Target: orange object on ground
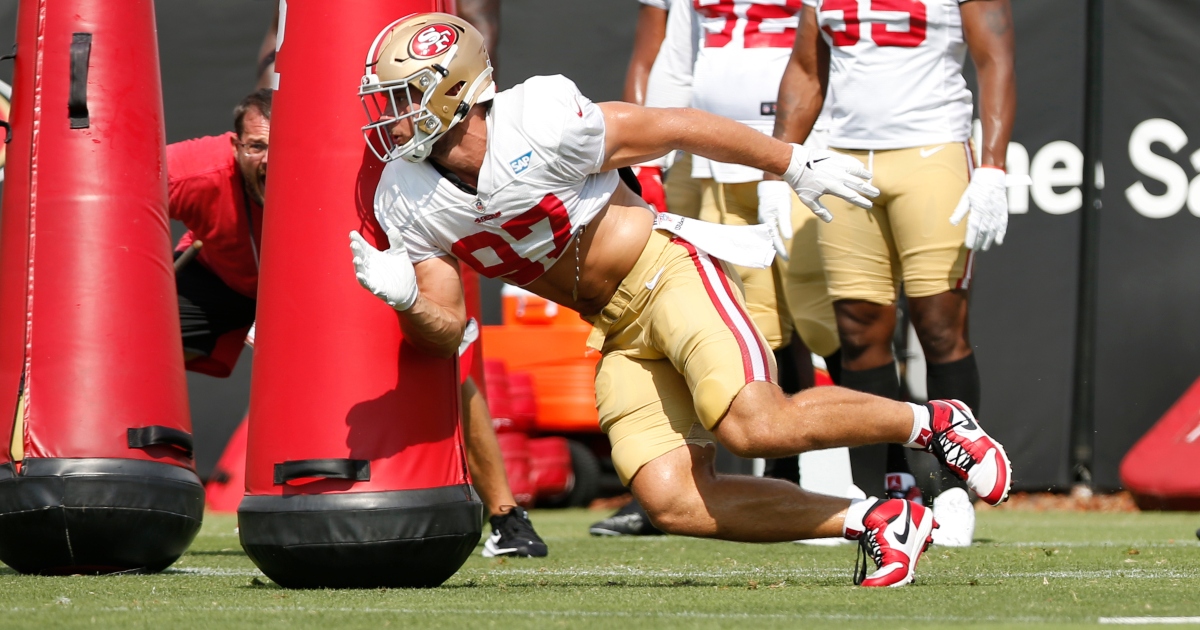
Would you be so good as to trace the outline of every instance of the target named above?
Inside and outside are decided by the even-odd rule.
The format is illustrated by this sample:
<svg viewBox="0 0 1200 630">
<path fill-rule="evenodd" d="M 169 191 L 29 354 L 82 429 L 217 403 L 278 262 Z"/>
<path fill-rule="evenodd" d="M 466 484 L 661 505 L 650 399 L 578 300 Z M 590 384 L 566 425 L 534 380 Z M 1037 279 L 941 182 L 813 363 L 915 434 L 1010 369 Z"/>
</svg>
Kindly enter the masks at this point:
<svg viewBox="0 0 1200 630">
<path fill-rule="evenodd" d="M 524 289 L 506 284 L 501 290 L 503 323 L 508 326 L 553 326 L 585 330 L 591 330 L 591 325 L 584 321 L 577 312 L 540 297 Z"/>
<path fill-rule="evenodd" d="M 599 432 L 598 417 L 595 407 L 594 377 L 600 354 L 586 350 L 586 341 L 590 329 L 553 326 L 484 326 L 482 332 L 485 356 L 492 360 L 503 360 L 510 372 L 525 371 L 532 376 L 537 406 L 536 428 L 541 431 L 568 432 Z"/>
</svg>

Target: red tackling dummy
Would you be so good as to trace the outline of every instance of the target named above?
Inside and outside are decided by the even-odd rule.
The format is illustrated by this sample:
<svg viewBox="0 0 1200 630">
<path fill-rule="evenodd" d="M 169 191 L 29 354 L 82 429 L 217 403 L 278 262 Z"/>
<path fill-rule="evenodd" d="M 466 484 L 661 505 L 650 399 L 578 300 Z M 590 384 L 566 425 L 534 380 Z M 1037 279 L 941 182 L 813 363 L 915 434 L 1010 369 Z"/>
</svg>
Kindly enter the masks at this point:
<svg viewBox="0 0 1200 630">
<path fill-rule="evenodd" d="M 1120 476 L 1123 486 L 1132 493 L 1137 504 L 1142 509 L 1200 511 L 1200 380 L 1197 380 L 1167 412 L 1130 450 L 1121 463 Z"/>
<path fill-rule="evenodd" d="M 281 15 L 277 86 L 272 110 L 271 179 L 264 221 L 247 457 L 247 495 L 239 507 L 240 538 L 249 556 L 269 577 L 287 587 L 436 586 L 456 572 L 479 541 L 483 506 L 469 485 L 459 418 L 460 399 L 455 359 L 430 356 L 403 342 L 397 313 L 358 285 L 345 237 L 355 229 L 376 246 L 387 248 L 386 237 L 373 216 L 373 198 L 383 165 L 367 148 L 359 127 L 366 121 L 356 91 L 370 44 L 384 27 L 405 14 L 448 9 L 438 1 L 292 0 Z"/>
<path fill-rule="evenodd" d="M 167 214 L 163 114 L 152 0 L 60 0 L 51 3 L 23 0 L 19 6 L 11 142 L 0 231 L 0 408 L 7 409 L 0 432 L 7 438 L 0 452 L 0 559 L 21 572 L 70 573 L 165 569 L 185 550 L 200 526 L 204 495 L 194 467 Z"/>
</svg>

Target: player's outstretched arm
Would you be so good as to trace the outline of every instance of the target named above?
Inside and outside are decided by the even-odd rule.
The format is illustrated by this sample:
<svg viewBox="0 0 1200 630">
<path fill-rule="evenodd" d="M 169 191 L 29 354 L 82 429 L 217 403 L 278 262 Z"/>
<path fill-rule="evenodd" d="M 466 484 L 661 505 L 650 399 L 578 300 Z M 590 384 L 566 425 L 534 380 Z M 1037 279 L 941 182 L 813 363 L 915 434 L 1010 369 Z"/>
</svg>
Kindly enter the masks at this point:
<svg viewBox="0 0 1200 630">
<path fill-rule="evenodd" d="M 825 194 L 833 194 L 863 208 L 872 207 L 868 197 L 876 197 L 880 191 L 866 182 L 872 175 L 853 157 L 783 142 L 725 117 L 690 108 L 645 108 L 626 103 L 609 102 L 599 104 L 605 120 L 605 157 L 600 170 L 611 170 L 655 159 L 672 150 L 679 149 L 720 162 L 743 164 L 782 177 L 813 212 L 827 222 L 834 218 L 818 199 Z"/>
<path fill-rule="evenodd" d="M 783 73 L 778 94 L 773 136 L 786 142 L 802 143 L 806 140 L 823 106 L 828 82 L 829 60 L 829 47 L 820 35 L 815 8 L 804 5 L 790 58 Z"/>
<path fill-rule="evenodd" d="M 413 264 L 399 232 L 394 230 L 387 233 L 391 248 L 381 251 L 371 245 L 356 231 L 350 233 L 351 247 L 356 276 L 361 285 L 401 313 L 401 327 L 406 340 L 425 351 L 437 356 L 451 357 L 456 355 L 468 320 L 458 267 L 449 257 L 436 257 Z"/>
<path fill-rule="evenodd" d="M 605 158 L 601 170 L 611 170 L 653 160 L 677 149 L 703 156 L 721 162 L 742 164 L 781 176 L 790 166 L 792 150 L 788 144 L 761 133 L 743 124 L 714 114 L 691 108 L 647 108 L 621 102 L 598 103 L 604 115 L 605 131 Z"/>
</svg>

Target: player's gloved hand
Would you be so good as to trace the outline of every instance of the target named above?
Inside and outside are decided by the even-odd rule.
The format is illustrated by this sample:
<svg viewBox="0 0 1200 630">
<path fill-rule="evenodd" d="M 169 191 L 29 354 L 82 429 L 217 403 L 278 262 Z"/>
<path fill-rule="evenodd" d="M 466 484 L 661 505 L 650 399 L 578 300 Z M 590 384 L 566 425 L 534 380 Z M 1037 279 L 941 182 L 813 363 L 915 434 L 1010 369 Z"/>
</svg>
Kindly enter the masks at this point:
<svg viewBox="0 0 1200 630">
<path fill-rule="evenodd" d="M 969 213 L 965 244 L 970 250 L 987 251 L 994 243 L 998 245 L 1002 244 L 1006 233 L 1008 221 L 1008 207 L 1005 170 L 992 167 L 975 168 L 967 187 L 950 219 L 952 225 L 958 225 Z"/>
<path fill-rule="evenodd" d="M 874 198 L 881 192 L 867 181 L 873 176 L 860 162 L 852 157 L 821 149 L 811 149 L 794 143 L 790 166 L 782 177 L 795 191 L 804 204 L 826 223 L 832 221 L 833 215 L 818 201 L 822 195 L 832 194 L 865 209 L 871 208 L 872 204 L 867 197 Z"/>
<path fill-rule="evenodd" d="M 778 256 L 785 260 L 789 260 L 789 256 L 784 239 L 791 238 L 794 232 L 791 217 L 791 208 L 792 188 L 787 182 L 780 180 L 765 180 L 759 182 L 757 187 L 758 197 L 758 223 L 772 227 L 772 238 Z"/>
<path fill-rule="evenodd" d="M 412 307 L 418 296 L 418 289 L 413 265 L 410 260 L 399 230 L 392 229 L 387 232 L 391 247 L 385 251 L 380 251 L 365 241 L 358 231 L 350 232 L 351 247 L 357 279 L 362 286 L 397 310 L 404 311 Z"/>
<path fill-rule="evenodd" d="M 641 196 L 655 212 L 666 212 L 667 208 L 661 168 L 654 166 L 634 166 L 632 169 L 641 186 Z"/>
</svg>

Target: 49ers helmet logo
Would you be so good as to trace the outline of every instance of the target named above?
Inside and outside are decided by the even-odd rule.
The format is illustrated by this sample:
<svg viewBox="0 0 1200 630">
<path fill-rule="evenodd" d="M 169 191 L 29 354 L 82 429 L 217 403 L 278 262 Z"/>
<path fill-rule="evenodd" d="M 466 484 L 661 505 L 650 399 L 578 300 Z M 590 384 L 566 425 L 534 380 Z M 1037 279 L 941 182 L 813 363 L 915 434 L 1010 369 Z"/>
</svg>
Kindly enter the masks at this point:
<svg viewBox="0 0 1200 630">
<path fill-rule="evenodd" d="M 456 43 L 458 36 L 457 32 L 450 26 L 445 24 L 431 24 L 418 31 L 411 41 L 409 47 L 409 52 L 414 59 L 426 59 L 435 57 L 445 52 Z"/>
</svg>

